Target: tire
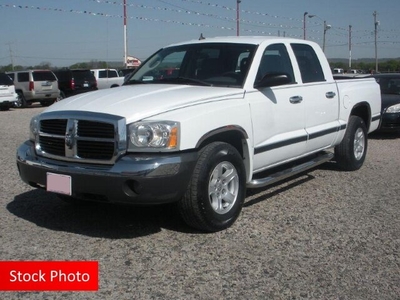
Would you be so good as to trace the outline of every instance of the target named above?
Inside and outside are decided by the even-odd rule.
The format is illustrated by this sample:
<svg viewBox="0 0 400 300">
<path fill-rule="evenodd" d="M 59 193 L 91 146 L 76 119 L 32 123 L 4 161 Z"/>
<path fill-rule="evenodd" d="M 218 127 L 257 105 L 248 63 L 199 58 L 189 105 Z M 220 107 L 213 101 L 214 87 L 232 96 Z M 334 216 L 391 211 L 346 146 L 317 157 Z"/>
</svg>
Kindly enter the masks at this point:
<svg viewBox="0 0 400 300">
<path fill-rule="evenodd" d="M 242 158 L 236 148 L 226 143 L 220 142 L 213 142 L 200 150 L 198 159 L 187 191 L 182 199 L 178 202 L 179 212 L 186 223 L 190 226 L 199 230 L 209 232 L 216 232 L 228 228 L 236 221 L 241 211 L 245 198 L 246 189 L 245 180 L 246 182 L 245 170 Z"/>
<path fill-rule="evenodd" d="M 338 165 L 342 170 L 349 171 L 354 171 L 360 169 L 364 162 L 366 157 L 368 142 L 367 133 L 367 129 L 365 124 L 363 120 L 359 117 L 355 116 L 351 116 L 349 120 L 348 126 L 346 132 L 342 141 L 339 145 L 335 147 L 335 158 Z"/>
<path fill-rule="evenodd" d="M 58 102 L 66 98 L 65 93 L 62 91 L 60 91 L 60 95 L 56 100 L 56 102 Z"/>
<path fill-rule="evenodd" d="M 27 107 L 27 103 L 25 98 L 22 92 L 17 92 L 18 96 L 18 98 L 16 102 L 14 102 L 14 106 L 17 108 L 25 108 Z"/>
</svg>

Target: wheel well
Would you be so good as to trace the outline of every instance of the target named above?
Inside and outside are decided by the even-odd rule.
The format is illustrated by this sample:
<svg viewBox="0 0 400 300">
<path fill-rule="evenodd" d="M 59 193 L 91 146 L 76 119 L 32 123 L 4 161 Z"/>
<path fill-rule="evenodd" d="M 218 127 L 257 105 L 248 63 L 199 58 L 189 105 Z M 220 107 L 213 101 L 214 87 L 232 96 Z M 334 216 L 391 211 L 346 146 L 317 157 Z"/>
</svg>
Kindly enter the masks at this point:
<svg viewBox="0 0 400 300">
<path fill-rule="evenodd" d="M 201 139 L 197 145 L 197 148 L 202 148 L 206 145 L 216 141 L 225 142 L 231 145 L 236 148 L 242 157 L 244 156 L 243 149 L 242 140 L 246 139 L 246 138 L 243 133 L 237 130 L 229 130 L 231 131 L 226 131 L 218 132 L 205 136 Z"/>
<path fill-rule="evenodd" d="M 371 117 L 371 111 L 369 106 L 368 103 L 363 102 L 356 105 L 353 109 L 350 115 L 351 116 L 357 116 L 364 120 L 365 125 L 366 123 L 367 130 L 369 130 Z"/>
<path fill-rule="evenodd" d="M 200 149 L 209 144 L 216 141 L 228 143 L 237 149 L 239 153 L 243 160 L 244 165 L 246 170 L 246 177 L 249 178 L 251 166 L 249 148 L 247 144 L 247 140 L 248 136 L 245 130 L 242 128 L 234 126 L 227 126 L 213 131 L 203 136 L 200 140 L 196 146 L 197 149 Z"/>
</svg>

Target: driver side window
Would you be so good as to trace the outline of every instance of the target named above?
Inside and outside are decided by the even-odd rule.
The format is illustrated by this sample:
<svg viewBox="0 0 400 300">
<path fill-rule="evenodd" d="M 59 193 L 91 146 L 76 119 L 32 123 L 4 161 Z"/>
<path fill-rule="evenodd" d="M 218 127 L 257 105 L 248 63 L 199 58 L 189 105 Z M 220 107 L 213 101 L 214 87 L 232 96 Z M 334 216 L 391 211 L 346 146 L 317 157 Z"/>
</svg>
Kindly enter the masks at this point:
<svg viewBox="0 0 400 300">
<path fill-rule="evenodd" d="M 264 52 L 261 60 L 256 79 L 256 82 L 260 81 L 264 76 L 268 75 L 279 74 L 283 74 L 287 75 L 291 79 L 291 83 L 294 83 L 294 77 L 293 70 L 289 56 L 287 52 L 285 44 L 274 44 L 267 47 Z"/>
</svg>

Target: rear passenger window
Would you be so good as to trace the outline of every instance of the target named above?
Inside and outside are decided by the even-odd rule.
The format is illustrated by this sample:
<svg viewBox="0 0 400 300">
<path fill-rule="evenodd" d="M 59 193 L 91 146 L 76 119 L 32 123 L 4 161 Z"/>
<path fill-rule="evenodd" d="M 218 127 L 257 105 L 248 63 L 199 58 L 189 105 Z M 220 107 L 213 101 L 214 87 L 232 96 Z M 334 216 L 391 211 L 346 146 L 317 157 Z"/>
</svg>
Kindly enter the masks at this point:
<svg viewBox="0 0 400 300">
<path fill-rule="evenodd" d="M 297 60 L 301 74 L 303 83 L 318 82 L 325 81 L 325 79 L 321 65 L 319 60 L 314 50 L 311 46 L 302 44 L 293 44 L 291 45 Z"/>
<path fill-rule="evenodd" d="M 117 71 L 113 70 L 109 70 L 108 73 L 108 78 L 113 78 L 118 77 L 118 75 Z"/>
<path fill-rule="evenodd" d="M 107 71 L 106 70 L 103 70 L 99 71 L 99 75 L 98 73 L 99 78 L 108 78 L 107 75 Z"/>
<path fill-rule="evenodd" d="M 4 85 L 9 86 L 13 85 L 13 81 L 11 79 L 7 74 L 1 73 L 0 74 L 0 85 Z"/>
<path fill-rule="evenodd" d="M 29 82 L 29 74 L 28 72 L 24 72 L 22 73 L 17 73 L 17 76 L 18 82 Z"/>
</svg>

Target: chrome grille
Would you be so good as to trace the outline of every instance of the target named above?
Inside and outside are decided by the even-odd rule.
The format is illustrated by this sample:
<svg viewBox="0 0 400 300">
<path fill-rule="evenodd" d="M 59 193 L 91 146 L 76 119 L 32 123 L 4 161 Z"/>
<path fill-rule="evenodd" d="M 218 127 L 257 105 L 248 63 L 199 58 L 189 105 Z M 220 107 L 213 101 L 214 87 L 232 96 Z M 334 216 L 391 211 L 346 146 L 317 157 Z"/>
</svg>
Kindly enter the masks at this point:
<svg viewBox="0 0 400 300">
<path fill-rule="evenodd" d="M 62 113 L 48 113 L 41 116 L 40 120 L 39 133 L 36 139 L 36 150 L 39 155 L 46 157 L 62 160 L 92 163 L 109 164 L 113 163 L 118 157 L 126 151 L 126 126 L 125 119 L 120 117 L 104 114 L 77 112 L 69 112 L 61 114 Z"/>
</svg>

